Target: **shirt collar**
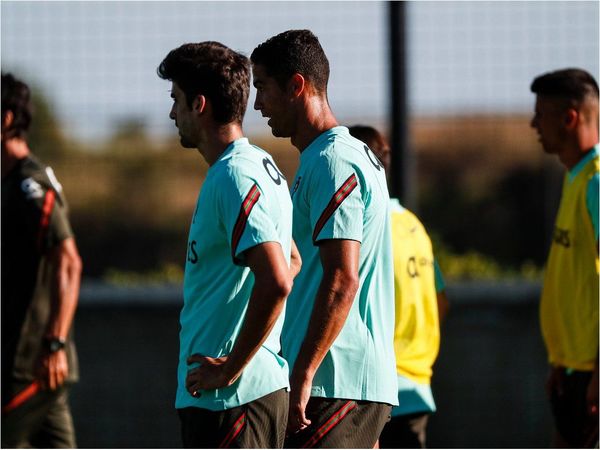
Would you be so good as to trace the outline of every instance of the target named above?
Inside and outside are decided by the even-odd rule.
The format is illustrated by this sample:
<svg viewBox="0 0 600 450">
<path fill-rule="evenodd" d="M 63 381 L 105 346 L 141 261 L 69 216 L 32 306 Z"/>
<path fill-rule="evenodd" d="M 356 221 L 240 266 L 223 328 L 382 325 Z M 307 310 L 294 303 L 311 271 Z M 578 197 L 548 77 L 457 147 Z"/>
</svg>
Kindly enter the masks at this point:
<svg viewBox="0 0 600 450">
<path fill-rule="evenodd" d="M 315 149 L 321 148 L 321 143 L 331 137 L 336 135 L 349 134 L 348 128 L 344 126 L 336 126 L 322 133 L 313 140 L 305 149 L 300 156 L 301 159 L 304 155 L 311 153 Z"/>
<path fill-rule="evenodd" d="M 586 164 L 591 160 L 596 157 L 600 154 L 600 144 L 596 144 L 569 172 L 568 170 L 568 178 L 571 182 L 581 171 Z"/>
</svg>

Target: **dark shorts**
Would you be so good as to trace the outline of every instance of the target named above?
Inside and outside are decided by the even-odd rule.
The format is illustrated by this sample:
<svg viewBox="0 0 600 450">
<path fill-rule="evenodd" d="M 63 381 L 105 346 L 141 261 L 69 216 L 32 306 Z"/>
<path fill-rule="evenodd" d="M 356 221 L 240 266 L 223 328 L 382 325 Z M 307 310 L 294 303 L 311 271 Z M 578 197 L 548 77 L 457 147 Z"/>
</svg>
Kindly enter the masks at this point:
<svg viewBox="0 0 600 450">
<path fill-rule="evenodd" d="M 345 400 L 311 397 L 306 407 L 306 416 L 311 421 L 311 425 L 299 432 L 286 437 L 285 448 L 373 448 L 376 443 L 385 424 L 389 420 L 392 406 L 388 404 L 364 401 Z"/>
<path fill-rule="evenodd" d="M 569 446 L 576 448 L 592 447 L 598 442 L 598 417 L 593 417 L 588 414 L 587 410 L 586 395 L 588 386 L 592 376 L 592 372 L 575 371 L 569 374 L 563 373 L 562 381 L 562 388 L 563 392 L 560 396 L 555 392 L 551 394 L 550 401 L 557 431 Z"/>
<path fill-rule="evenodd" d="M 287 424 L 288 410 L 288 391 L 282 389 L 251 402 L 231 409 L 220 411 L 211 411 L 206 409 L 193 407 L 178 409 L 181 425 L 182 439 L 184 448 L 282 448 Z"/>
<path fill-rule="evenodd" d="M 18 400 L 12 402 L 3 398 L 3 402 L 9 403 L 8 412 L 3 409 L 1 424 L 1 448 L 76 448 L 76 443 L 73 422 L 68 402 L 68 388 L 64 386 L 55 391 L 45 390 L 31 390 L 31 383 L 16 383 L 9 388 L 12 393 L 9 399 Z"/>
<path fill-rule="evenodd" d="M 409 414 L 393 417 L 391 418 L 390 422 L 386 424 L 380 436 L 379 442 L 381 448 L 426 448 L 426 429 L 429 413 L 422 412 L 420 413 Z"/>
</svg>

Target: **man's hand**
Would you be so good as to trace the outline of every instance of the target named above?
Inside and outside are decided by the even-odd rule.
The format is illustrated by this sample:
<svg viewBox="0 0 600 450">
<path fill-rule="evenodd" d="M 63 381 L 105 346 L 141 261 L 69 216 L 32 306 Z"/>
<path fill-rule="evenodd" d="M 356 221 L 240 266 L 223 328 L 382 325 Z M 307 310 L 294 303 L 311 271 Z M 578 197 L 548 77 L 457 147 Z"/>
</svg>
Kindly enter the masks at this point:
<svg viewBox="0 0 600 450">
<path fill-rule="evenodd" d="M 229 357 L 225 356 L 217 358 L 213 358 L 197 354 L 194 354 L 187 359 L 188 365 L 195 363 L 201 363 L 199 367 L 189 370 L 186 379 L 186 388 L 191 395 L 195 397 L 200 397 L 199 390 L 210 390 L 229 386 L 234 383 L 241 374 L 233 374 L 229 373 L 229 366 L 226 364 Z"/>
<path fill-rule="evenodd" d="M 292 377 L 291 382 L 291 387 L 289 401 L 289 410 L 287 430 L 287 434 L 293 434 L 304 429 L 312 423 L 306 416 L 306 407 L 311 395 L 312 379 L 305 379 L 302 381 L 297 380 L 296 377 Z"/>
<path fill-rule="evenodd" d="M 62 349 L 52 353 L 44 352 L 40 357 L 37 363 L 36 372 L 42 386 L 45 389 L 55 390 L 62 386 L 68 375 L 68 365 L 66 353 L 64 349 Z"/>
</svg>

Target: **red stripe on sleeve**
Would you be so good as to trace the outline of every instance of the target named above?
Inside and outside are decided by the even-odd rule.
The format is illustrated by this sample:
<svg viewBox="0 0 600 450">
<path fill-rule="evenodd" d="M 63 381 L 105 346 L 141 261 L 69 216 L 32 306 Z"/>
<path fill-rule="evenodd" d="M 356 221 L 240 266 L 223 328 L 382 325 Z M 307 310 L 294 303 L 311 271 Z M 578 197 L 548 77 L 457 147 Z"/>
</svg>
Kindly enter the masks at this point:
<svg viewBox="0 0 600 450">
<path fill-rule="evenodd" d="M 251 211 L 261 195 L 257 185 L 255 183 L 250 190 L 242 203 L 238 217 L 232 233 L 232 242 L 231 246 L 232 256 L 235 260 L 236 251 L 249 217 Z"/>
<path fill-rule="evenodd" d="M 325 209 L 316 223 L 312 238 L 314 243 L 325 224 L 337 209 L 356 187 L 358 183 L 355 174 L 352 174 L 335 193 Z"/>
<path fill-rule="evenodd" d="M 46 192 L 43 204 L 38 233 L 38 247 L 41 253 L 45 251 L 43 244 L 49 227 L 51 214 L 54 207 L 55 201 L 55 194 L 54 190 L 50 189 Z"/>
</svg>

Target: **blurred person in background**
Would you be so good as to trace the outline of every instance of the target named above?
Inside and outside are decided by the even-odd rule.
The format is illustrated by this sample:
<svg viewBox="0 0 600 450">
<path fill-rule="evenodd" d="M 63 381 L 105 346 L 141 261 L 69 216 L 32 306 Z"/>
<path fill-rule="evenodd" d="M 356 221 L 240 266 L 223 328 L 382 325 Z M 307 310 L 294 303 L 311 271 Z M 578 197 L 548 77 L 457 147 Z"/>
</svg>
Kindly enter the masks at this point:
<svg viewBox="0 0 600 450">
<path fill-rule="evenodd" d="M 288 300 L 282 340 L 282 352 L 292 368 L 287 447 L 354 448 L 372 448 L 389 416 L 392 405 L 397 403 L 397 389 L 394 365 L 393 340 L 394 313 L 392 260 L 389 214 L 389 198 L 384 171 L 377 159 L 336 120 L 327 100 L 329 63 L 317 37 L 308 30 L 289 30 L 269 39 L 255 48 L 251 56 L 256 94 L 255 108 L 266 118 L 274 136 L 291 138 L 291 142 L 300 152 L 300 164 L 292 185 L 293 217 L 293 233 L 303 264 Z"/>
<path fill-rule="evenodd" d="M 283 444 L 288 412 L 289 371 L 287 363 L 279 354 L 285 300 L 291 288 L 293 276 L 299 270 L 299 260 L 295 258 L 290 272 L 292 206 L 287 183 L 269 154 L 248 142 L 243 134 L 242 125 L 250 88 L 250 64 L 246 57 L 217 42 L 204 42 L 184 45 L 171 51 L 157 68 L 159 76 L 172 82 L 171 96 L 174 102 L 169 116 L 178 128 L 181 145 L 185 148 L 197 149 L 209 165 L 191 222 L 184 279 L 184 305 L 180 315 L 181 330 L 176 405 L 180 419 L 184 447 L 219 448 L 223 447 L 280 448 Z"/>
<path fill-rule="evenodd" d="M 390 199 L 395 291 L 395 323 L 394 344 L 398 382 L 398 406 L 393 408 L 391 421 L 385 426 L 379 441 L 381 448 L 425 448 L 427 419 L 436 409 L 430 385 L 433 365 L 437 357 L 440 343 L 440 326 L 450 307 L 445 292 L 445 284 L 438 263 L 434 258 L 431 241 L 423 225 L 413 213 L 403 207 L 396 198 Z M 350 134 L 365 143 L 380 160 L 388 176 L 391 162 L 390 146 L 384 136 L 372 126 L 356 125 L 349 128 Z"/>
<path fill-rule="evenodd" d="M 75 435 L 68 399 L 69 385 L 78 380 L 78 365 L 72 334 L 72 324 L 78 301 L 82 265 L 68 217 L 64 193 L 51 168 L 44 165 L 31 152 L 25 139 L 32 117 L 30 91 L 27 85 L 10 74 L 2 74 L 2 168 L 1 294 L 2 334 L 2 447 L 72 448 L 76 446 Z"/>
<path fill-rule="evenodd" d="M 545 153 L 556 155 L 567 170 L 563 183 L 562 194 L 545 271 L 540 308 L 541 327 L 551 367 L 547 383 L 547 389 L 556 425 L 555 443 L 556 447 L 580 447 L 596 445 L 598 440 L 598 346 L 599 259 L 598 255 L 599 143 L 598 125 L 599 95 L 597 81 L 588 73 L 579 69 L 564 69 L 540 75 L 531 83 L 531 91 L 536 95 L 535 114 L 530 124 L 537 132 Z"/>
</svg>

